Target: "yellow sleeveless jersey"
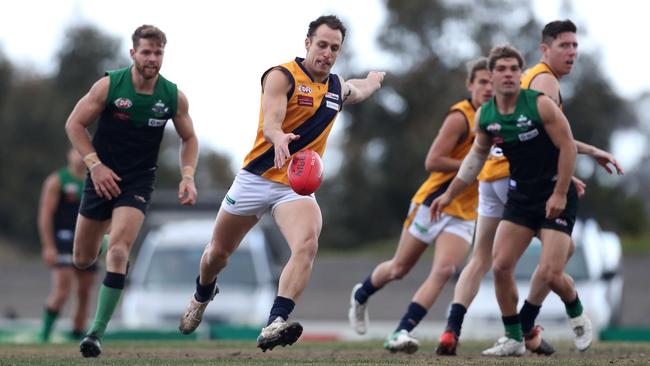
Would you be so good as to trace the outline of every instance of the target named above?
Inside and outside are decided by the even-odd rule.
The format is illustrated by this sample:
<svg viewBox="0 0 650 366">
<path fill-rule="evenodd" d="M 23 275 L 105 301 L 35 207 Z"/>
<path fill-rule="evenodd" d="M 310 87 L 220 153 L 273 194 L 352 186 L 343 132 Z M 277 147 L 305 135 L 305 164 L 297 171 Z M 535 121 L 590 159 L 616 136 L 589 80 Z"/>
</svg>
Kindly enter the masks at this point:
<svg viewBox="0 0 650 366">
<path fill-rule="evenodd" d="M 504 178 L 509 176 L 509 163 L 499 148 L 495 146 L 492 146 L 489 156 L 481 172 L 478 177 L 478 181 L 492 181 Z M 547 64 L 540 62 L 531 68 L 527 69 L 522 76 L 520 84 L 522 89 L 529 89 L 532 82 L 538 75 L 545 73 L 549 73 L 557 78 L 557 76 Z M 559 94 L 560 107 L 562 110 L 562 98 Z"/>
<path fill-rule="evenodd" d="M 297 58 L 292 61 L 269 69 L 262 75 L 262 83 L 269 72 L 275 69 L 283 71 L 291 82 L 291 89 L 287 95 L 287 109 L 285 117 L 282 123 L 282 130 L 286 133 L 290 132 L 300 136 L 298 140 L 290 142 L 288 146 L 291 156 L 299 151 L 307 148 L 316 151 L 322 158 L 325 148 L 327 139 L 337 115 L 341 111 L 343 103 L 342 89 L 339 77 L 331 73 L 325 81 L 316 81 L 302 64 L 303 58 Z M 263 124 L 264 118 L 261 106 L 256 139 L 253 148 L 244 159 L 243 169 L 276 182 L 288 185 L 287 171 L 288 162 L 280 169 L 274 168 L 274 149 L 272 144 L 266 141 L 263 135 Z"/>
<path fill-rule="evenodd" d="M 456 171 L 449 172 L 432 172 L 427 179 L 420 187 L 413 197 L 412 202 L 418 204 L 423 204 L 429 206 L 433 200 L 445 192 L 452 180 L 456 175 Z M 477 215 L 476 210 L 478 203 L 478 184 L 475 182 L 467 187 L 442 211 L 446 214 L 466 220 L 475 220 Z M 449 113 L 460 111 L 464 115 L 468 125 L 468 132 L 467 137 L 452 150 L 450 157 L 461 160 L 465 157 L 471 148 L 475 136 L 474 129 L 474 119 L 476 110 L 468 99 L 458 103 L 451 107 Z"/>
</svg>

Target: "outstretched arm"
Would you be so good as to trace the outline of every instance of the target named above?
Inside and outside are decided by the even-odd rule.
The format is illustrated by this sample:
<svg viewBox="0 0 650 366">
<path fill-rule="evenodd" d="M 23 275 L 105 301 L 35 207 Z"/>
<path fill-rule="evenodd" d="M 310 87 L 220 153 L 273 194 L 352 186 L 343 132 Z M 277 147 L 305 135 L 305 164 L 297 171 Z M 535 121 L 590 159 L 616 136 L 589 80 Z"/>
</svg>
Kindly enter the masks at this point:
<svg viewBox="0 0 650 366">
<path fill-rule="evenodd" d="M 172 118 L 176 130 L 181 139 L 180 152 L 181 181 L 179 184 L 178 197 L 182 205 L 191 205 L 195 204 L 197 196 L 197 192 L 194 179 L 195 171 L 198 158 L 198 139 L 193 128 L 193 123 L 189 113 L 189 105 L 188 100 L 184 93 L 178 90 L 178 107 L 176 115 Z"/>
<path fill-rule="evenodd" d="M 370 71 L 365 79 L 352 79 L 345 81 L 341 78 L 343 98 L 344 98 L 344 103 L 348 104 L 352 104 L 360 102 L 371 96 L 374 92 L 380 88 L 386 73 L 382 72 Z"/>
</svg>

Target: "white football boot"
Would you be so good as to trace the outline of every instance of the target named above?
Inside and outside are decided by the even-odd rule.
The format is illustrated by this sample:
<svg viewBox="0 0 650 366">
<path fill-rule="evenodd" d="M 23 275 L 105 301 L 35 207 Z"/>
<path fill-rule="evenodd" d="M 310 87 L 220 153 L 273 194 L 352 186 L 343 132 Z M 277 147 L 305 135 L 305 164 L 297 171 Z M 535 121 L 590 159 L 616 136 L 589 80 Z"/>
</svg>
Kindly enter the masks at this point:
<svg viewBox="0 0 650 366">
<path fill-rule="evenodd" d="M 367 332 L 367 328 L 369 321 L 369 315 L 367 307 L 368 303 L 360 304 L 355 298 L 355 294 L 358 289 L 362 287 L 362 283 L 357 283 L 353 288 L 350 297 L 350 306 L 348 314 L 349 321 L 350 325 L 354 330 L 357 334 L 362 335 Z"/>
<path fill-rule="evenodd" d="M 570 325 L 574 333 L 574 342 L 578 350 L 582 352 L 589 348 L 593 340 L 593 331 L 591 321 L 584 312 L 583 314 L 577 317 L 569 319 Z"/>
<path fill-rule="evenodd" d="M 481 355 L 488 356 L 521 356 L 526 352 L 525 343 L 523 339 L 519 342 L 514 339 L 505 336 L 498 339 L 494 346 L 483 351 Z"/>
</svg>

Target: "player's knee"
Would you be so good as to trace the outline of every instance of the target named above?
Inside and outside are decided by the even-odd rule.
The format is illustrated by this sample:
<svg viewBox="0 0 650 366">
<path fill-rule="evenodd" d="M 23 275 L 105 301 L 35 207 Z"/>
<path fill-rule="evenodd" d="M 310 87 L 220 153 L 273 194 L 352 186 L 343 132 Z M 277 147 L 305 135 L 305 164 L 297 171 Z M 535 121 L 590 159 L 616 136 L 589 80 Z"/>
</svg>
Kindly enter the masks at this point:
<svg viewBox="0 0 650 366">
<path fill-rule="evenodd" d="M 478 256 L 473 256 L 467 266 L 468 270 L 473 272 L 482 277 L 489 271 L 492 266 L 492 261 L 490 255 L 486 258 L 482 258 Z"/>
<path fill-rule="evenodd" d="M 495 278 L 510 277 L 514 270 L 514 266 L 511 265 L 509 261 L 503 261 L 498 258 L 494 258 L 492 268 Z"/>
<path fill-rule="evenodd" d="M 114 241 L 108 249 L 107 256 L 113 263 L 122 265 L 122 264 L 126 265 L 129 255 L 128 244 L 120 241 Z"/>
<path fill-rule="evenodd" d="M 406 264 L 398 262 L 392 261 L 390 269 L 390 273 L 391 279 L 400 279 L 407 275 L 410 271 L 412 267 Z"/>
<path fill-rule="evenodd" d="M 448 279 L 452 277 L 455 272 L 456 268 L 454 265 L 448 264 L 437 266 L 432 270 L 432 276 L 435 281 L 440 283 L 444 283 L 448 281 Z"/>
<path fill-rule="evenodd" d="M 204 251 L 204 255 L 206 258 L 209 264 L 220 263 L 226 263 L 231 255 L 232 255 L 232 251 L 226 249 L 226 247 L 217 242 L 213 240 L 209 245 L 207 245 Z"/>
<path fill-rule="evenodd" d="M 93 265 L 96 260 L 95 256 L 80 252 L 75 252 L 73 255 L 73 263 L 76 268 L 81 269 L 86 269 L 91 266 Z"/>
<path fill-rule="evenodd" d="M 563 280 L 563 272 L 561 269 L 552 267 L 547 265 L 542 265 L 540 264 L 538 268 L 538 274 L 545 285 L 551 287 Z"/>
<path fill-rule="evenodd" d="M 317 253 L 318 247 L 318 241 L 316 237 L 311 237 L 304 239 L 297 245 L 293 245 L 292 256 L 297 256 L 308 260 L 313 261 Z"/>
</svg>

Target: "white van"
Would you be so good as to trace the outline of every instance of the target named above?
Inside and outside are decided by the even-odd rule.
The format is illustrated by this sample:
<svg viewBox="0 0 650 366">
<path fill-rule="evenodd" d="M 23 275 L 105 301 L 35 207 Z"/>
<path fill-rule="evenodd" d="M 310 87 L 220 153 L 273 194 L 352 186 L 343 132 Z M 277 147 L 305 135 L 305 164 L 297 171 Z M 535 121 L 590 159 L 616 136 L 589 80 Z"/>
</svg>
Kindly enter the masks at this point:
<svg viewBox="0 0 650 366">
<path fill-rule="evenodd" d="M 200 259 L 204 248 L 211 238 L 214 221 L 206 219 L 197 219 L 172 222 L 162 225 L 159 229 L 150 231 L 145 238 L 131 272 L 127 278 L 129 282 L 123 297 L 121 311 L 123 324 L 127 327 L 157 327 L 177 324 L 188 302 L 195 290 L 195 280 L 198 275 Z M 247 234 L 238 248 L 230 258 L 228 265 L 219 276 L 217 282 L 220 292 L 206 310 L 203 323 L 220 323 L 238 325 L 262 326 L 266 322 L 269 310 L 275 297 L 277 288 L 272 273 L 265 236 L 258 224 Z"/>
</svg>

